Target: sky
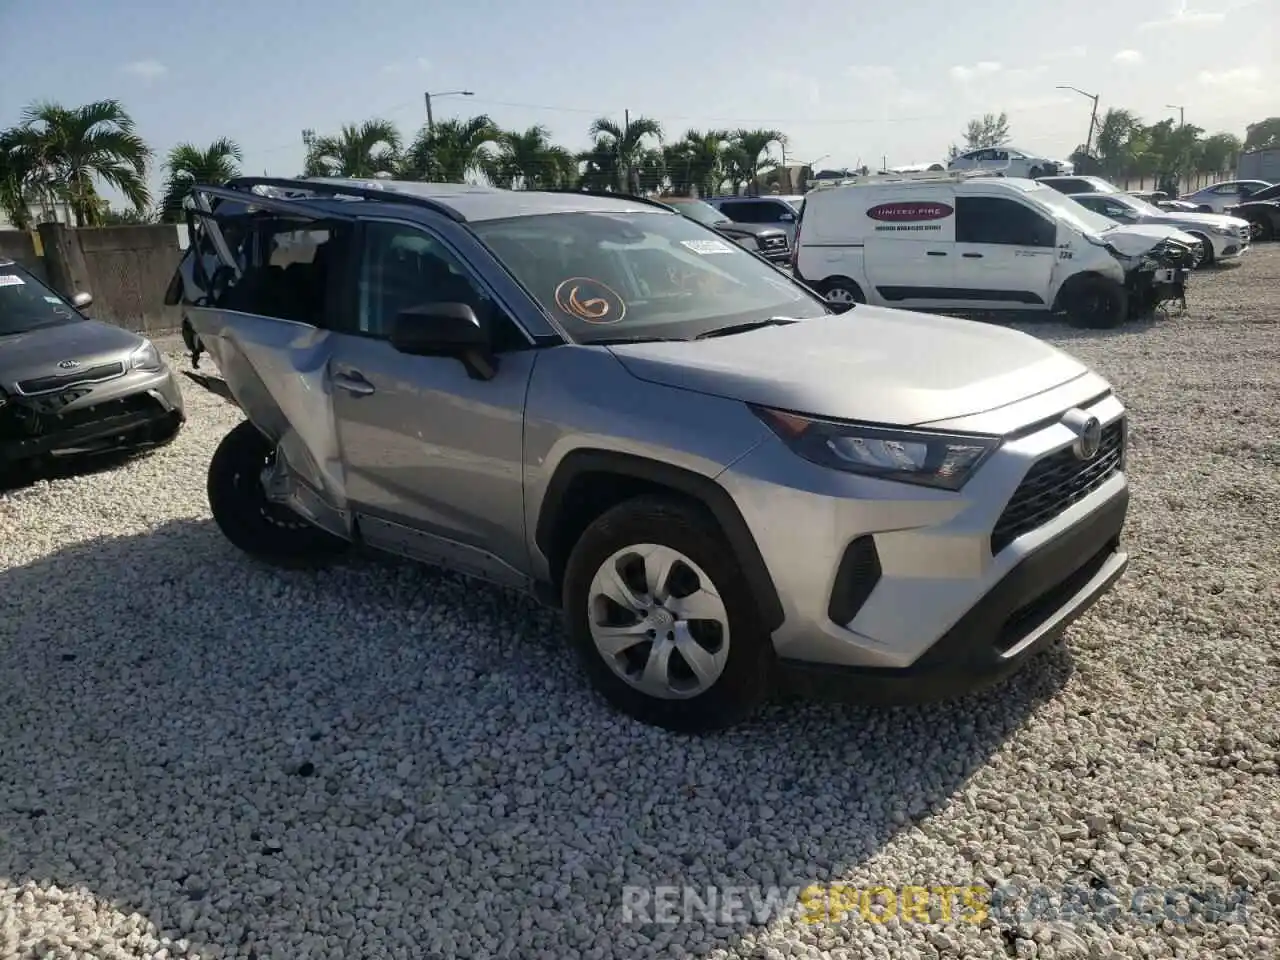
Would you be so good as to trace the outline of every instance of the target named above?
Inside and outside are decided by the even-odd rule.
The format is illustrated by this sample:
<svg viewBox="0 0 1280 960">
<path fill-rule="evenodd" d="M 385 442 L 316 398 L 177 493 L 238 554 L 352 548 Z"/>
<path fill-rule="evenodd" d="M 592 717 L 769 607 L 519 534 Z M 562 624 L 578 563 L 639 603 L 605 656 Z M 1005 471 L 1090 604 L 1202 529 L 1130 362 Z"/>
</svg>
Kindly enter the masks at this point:
<svg viewBox="0 0 1280 960">
<path fill-rule="evenodd" d="M 245 173 L 296 176 L 302 169 L 304 127 L 324 134 L 373 117 L 393 120 L 408 138 L 425 123 L 424 91 L 471 90 L 474 95 L 435 98 L 435 119 L 483 113 L 507 129 L 542 124 L 566 147 L 584 149 L 594 117 L 651 116 L 673 140 L 691 128 L 777 127 L 788 135 L 787 159 L 832 167 L 929 162 L 942 158 L 973 117 L 1007 110 L 1014 147 L 1063 158 L 1085 138 L 1092 103 L 1060 83 L 1101 95 L 1100 109 L 1126 106 L 1151 123 L 1184 111 L 1187 123 L 1244 137 L 1245 124 L 1280 113 L 1280 0 L 1072 0 L 1068 3 L 1034 3 L 1030 0 L 911 0 L 890 4 L 860 0 L 651 0 L 621 4 L 583 0 L 468 0 L 461 2 L 314 0 L 222 0 L 200 4 L 155 0 L 0 0 L 0 127 L 14 124 L 31 101 L 52 100 L 69 106 L 107 97 L 121 100 L 159 157 L 180 141 L 204 145 L 225 135 L 242 145 Z"/>
</svg>

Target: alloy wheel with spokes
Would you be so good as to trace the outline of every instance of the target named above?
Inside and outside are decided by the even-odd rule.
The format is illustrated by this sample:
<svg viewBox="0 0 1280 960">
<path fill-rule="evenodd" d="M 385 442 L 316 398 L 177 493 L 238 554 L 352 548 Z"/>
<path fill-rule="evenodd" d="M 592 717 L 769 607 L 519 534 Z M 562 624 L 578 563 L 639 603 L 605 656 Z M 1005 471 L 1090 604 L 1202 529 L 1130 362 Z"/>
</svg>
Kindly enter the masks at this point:
<svg viewBox="0 0 1280 960">
<path fill-rule="evenodd" d="M 620 678 L 646 695 L 664 699 L 693 697 L 706 691 L 719 679 L 729 655 L 730 631 L 727 611 L 709 576 L 691 559 L 669 546 L 647 543 L 618 549 L 602 563 L 591 583 L 588 599 L 590 632 L 600 655 Z"/>
</svg>

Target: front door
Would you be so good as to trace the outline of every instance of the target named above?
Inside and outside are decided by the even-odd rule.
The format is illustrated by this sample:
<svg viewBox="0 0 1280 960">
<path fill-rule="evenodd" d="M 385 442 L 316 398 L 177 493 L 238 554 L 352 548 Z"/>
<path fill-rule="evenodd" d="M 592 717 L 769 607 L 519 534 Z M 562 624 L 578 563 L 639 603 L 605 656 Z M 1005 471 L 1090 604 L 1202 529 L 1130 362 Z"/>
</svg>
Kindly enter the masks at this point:
<svg viewBox="0 0 1280 960">
<path fill-rule="evenodd" d="M 956 254 L 954 261 L 957 297 L 978 307 L 998 308 L 1047 309 L 1056 251 L 1056 223 L 1036 209 L 1007 197 L 962 196 L 956 202 Z"/>
<path fill-rule="evenodd" d="M 335 336 L 329 376 L 348 498 L 365 540 L 375 546 L 509 585 L 522 586 L 528 563 L 524 526 L 522 455 L 525 397 L 536 354 L 487 289 L 442 237 L 418 225 L 376 221 L 366 223 L 362 234 L 353 322 Z M 400 354 L 388 340 L 393 321 L 401 310 L 434 302 L 464 302 L 492 320 L 500 362 L 493 380 L 472 379 L 460 360 Z"/>
</svg>

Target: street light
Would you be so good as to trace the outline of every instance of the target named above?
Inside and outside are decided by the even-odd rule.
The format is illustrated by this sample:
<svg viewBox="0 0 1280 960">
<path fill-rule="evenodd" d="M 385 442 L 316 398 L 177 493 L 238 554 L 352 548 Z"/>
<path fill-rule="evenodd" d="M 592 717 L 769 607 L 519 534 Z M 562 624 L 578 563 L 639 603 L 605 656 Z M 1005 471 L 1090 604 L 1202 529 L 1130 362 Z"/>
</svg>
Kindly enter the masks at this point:
<svg viewBox="0 0 1280 960">
<path fill-rule="evenodd" d="M 1068 85 L 1057 85 L 1057 89 L 1069 90 L 1077 93 L 1091 100 L 1093 104 L 1089 128 L 1084 149 L 1085 155 L 1089 154 L 1092 141 L 1092 137 L 1096 122 L 1096 118 L 1098 106 L 1099 95 L 1088 93 L 1076 87 Z"/>
<path fill-rule="evenodd" d="M 1179 112 L 1179 126 L 1185 126 L 1185 105 L 1174 105 L 1170 104 L 1165 106 L 1168 109 L 1177 109 Z"/>
<path fill-rule="evenodd" d="M 451 90 L 453 91 L 429 92 L 424 92 L 424 97 L 427 115 L 427 121 L 428 133 L 433 132 L 434 127 L 434 123 L 432 103 L 433 97 L 437 98 L 449 96 L 474 96 L 473 92 L 468 90 Z"/>
</svg>

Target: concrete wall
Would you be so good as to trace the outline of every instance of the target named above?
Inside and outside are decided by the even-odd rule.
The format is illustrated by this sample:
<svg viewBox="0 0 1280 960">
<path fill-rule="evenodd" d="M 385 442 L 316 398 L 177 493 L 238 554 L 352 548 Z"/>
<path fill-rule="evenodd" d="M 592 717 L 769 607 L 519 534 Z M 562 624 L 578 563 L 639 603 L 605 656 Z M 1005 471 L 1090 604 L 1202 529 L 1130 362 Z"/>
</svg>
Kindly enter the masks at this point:
<svg viewBox="0 0 1280 960">
<path fill-rule="evenodd" d="M 1240 155 L 1237 173 L 1239 179 L 1258 179 L 1273 182 L 1280 182 L 1280 149 L 1266 149 L 1251 151 Z"/>
<path fill-rule="evenodd" d="M 95 318 L 112 322 L 129 329 L 150 334 L 162 333 L 178 329 L 181 323 L 181 310 L 163 305 L 164 294 L 180 258 L 185 239 L 174 225 L 146 225 L 77 229 L 68 232 L 79 242 L 90 278 L 89 289 L 95 302 L 88 312 Z M 39 276 L 46 277 L 42 256 L 38 256 L 30 234 L 17 231 L 0 231 L 0 256 L 9 257 L 32 269 Z"/>
</svg>

